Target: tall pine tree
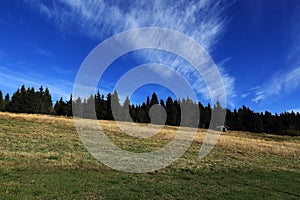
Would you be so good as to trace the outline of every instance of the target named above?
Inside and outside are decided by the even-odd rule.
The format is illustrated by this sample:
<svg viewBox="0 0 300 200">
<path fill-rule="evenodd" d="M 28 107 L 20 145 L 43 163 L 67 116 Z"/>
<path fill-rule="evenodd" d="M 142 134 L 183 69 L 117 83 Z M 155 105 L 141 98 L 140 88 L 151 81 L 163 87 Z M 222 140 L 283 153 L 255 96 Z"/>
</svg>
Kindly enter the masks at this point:
<svg viewBox="0 0 300 200">
<path fill-rule="evenodd" d="M 4 111 L 4 103 L 2 91 L 0 89 L 0 111 Z"/>
<path fill-rule="evenodd" d="M 177 111 L 177 110 L 174 103 L 172 98 L 169 96 L 166 101 L 166 105 L 167 119 L 166 121 L 167 125 L 171 125 L 174 126 L 176 125 Z"/>
</svg>

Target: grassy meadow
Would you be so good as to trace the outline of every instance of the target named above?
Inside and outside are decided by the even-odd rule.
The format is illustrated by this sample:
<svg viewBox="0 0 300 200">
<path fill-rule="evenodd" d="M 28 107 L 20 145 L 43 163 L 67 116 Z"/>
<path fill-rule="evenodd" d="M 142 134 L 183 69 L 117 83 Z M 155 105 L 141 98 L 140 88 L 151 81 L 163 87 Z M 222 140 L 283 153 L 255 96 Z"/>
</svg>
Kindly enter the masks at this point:
<svg viewBox="0 0 300 200">
<path fill-rule="evenodd" d="M 127 173 L 114 170 L 104 165 L 91 156 L 84 147 L 76 131 L 71 118 L 40 115 L 16 114 L 0 112 L 0 199 L 300 199 L 300 137 L 281 136 L 230 131 L 222 134 L 215 147 L 203 160 L 198 157 L 200 147 L 205 134 L 205 130 L 199 129 L 191 147 L 183 156 L 166 168 L 154 172 L 138 174 Z M 128 136 L 120 131 L 113 121 L 99 121 L 105 132 L 111 140 L 124 149 L 136 152 L 145 152 L 157 149 L 168 143 L 176 133 L 176 127 L 166 127 L 159 133 L 151 138 L 141 139 Z M 130 123 L 123 124 L 130 127 Z"/>
</svg>

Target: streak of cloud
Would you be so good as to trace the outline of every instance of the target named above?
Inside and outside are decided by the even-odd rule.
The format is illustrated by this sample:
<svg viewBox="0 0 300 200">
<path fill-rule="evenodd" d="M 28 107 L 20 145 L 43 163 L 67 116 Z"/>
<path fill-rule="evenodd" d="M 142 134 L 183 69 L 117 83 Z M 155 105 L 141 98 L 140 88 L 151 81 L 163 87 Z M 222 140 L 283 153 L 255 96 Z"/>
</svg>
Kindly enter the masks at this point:
<svg viewBox="0 0 300 200">
<path fill-rule="evenodd" d="M 59 1 L 42 1 L 38 2 L 26 1 L 48 19 L 53 20 L 65 31 L 74 30 L 74 26 L 83 34 L 93 39 L 102 40 L 116 33 L 134 28 L 149 27 L 160 27 L 175 30 L 185 34 L 196 41 L 209 53 L 213 52 L 216 45 L 221 38 L 225 30 L 227 19 L 224 12 L 231 3 L 229 0 L 217 0 L 168 1 L 170 0 L 162 1 L 158 0 L 148 1 L 145 0 L 137 1 L 130 0 L 125 2 L 120 0 L 111 2 L 103 0 L 97 1 L 63 0 Z M 210 95 L 221 95 L 215 90 L 213 94 L 209 94 L 207 87 L 203 81 L 195 72 L 192 67 L 188 65 L 178 57 L 164 53 L 159 53 L 149 52 L 142 55 L 146 61 L 156 63 L 168 65 L 191 82 L 194 87 L 206 100 L 210 99 Z M 224 68 L 219 67 L 223 78 L 223 83 L 226 89 L 227 96 L 234 97 L 235 93 L 234 89 L 235 79 L 230 74 L 225 72 Z M 187 50 L 195 56 L 200 56 L 192 48 L 183 46 L 175 39 L 174 48 L 181 48 Z M 167 78 L 173 75 L 169 71 L 161 70 L 155 67 L 154 71 L 158 74 Z M 137 46 L 145 41 L 133 37 L 127 39 Z M 207 68 L 204 74 L 210 75 L 210 79 L 215 78 L 209 73 L 211 69 Z M 201 55 L 205 61 L 207 55 Z M 157 41 L 162 40 L 158 36 Z"/>
<path fill-rule="evenodd" d="M 39 74 L 31 73 L 24 74 L 10 70 L 9 67 L 1 66 L 0 69 L 0 85 L 5 86 L 14 90 L 24 84 L 25 86 L 29 87 L 33 87 L 37 90 L 42 84 L 44 87 L 48 87 L 51 93 L 54 98 L 52 99 L 58 99 L 62 96 L 65 100 L 69 98 L 70 92 L 73 84 L 71 82 L 64 80 L 56 79 L 52 79 L 48 77 L 45 77 Z"/>
<path fill-rule="evenodd" d="M 130 1 L 116 1 L 112 2 L 103 0 L 97 1 L 61 0 L 62 1 L 40 2 L 36 2 L 26 1 L 40 11 L 44 15 L 49 18 L 54 20 L 63 27 L 67 27 L 72 25 L 79 27 L 81 32 L 93 38 L 102 39 L 119 32 L 134 28 L 147 27 L 160 27 L 167 28 L 181 32 L 191 37 L 200 43 L 208 52 L 218 40 L 226 24 L 226 19 L 223 15 L 224 8 L 226 9 L 228 1 L 220 0 L 206 1 L 208 0 L 194 1 L 158 1 L 160 0 L 148 1 L 144 0 L 138 1 L 128 0 Z"/>
<path fill-rule="evenodd" d="M 296 90 L 296 89 L 300 88 L 300 67 L 296 67 L 288 71 L 275 74 L 269 81 L 260 87 L 255 90 L 255 97 L 250 101 L 258 103 L 260 101 L 266 100 L 270 100 L 270 98 L 277 97 L 281 95 L 289 94 Z"/>
</svg>

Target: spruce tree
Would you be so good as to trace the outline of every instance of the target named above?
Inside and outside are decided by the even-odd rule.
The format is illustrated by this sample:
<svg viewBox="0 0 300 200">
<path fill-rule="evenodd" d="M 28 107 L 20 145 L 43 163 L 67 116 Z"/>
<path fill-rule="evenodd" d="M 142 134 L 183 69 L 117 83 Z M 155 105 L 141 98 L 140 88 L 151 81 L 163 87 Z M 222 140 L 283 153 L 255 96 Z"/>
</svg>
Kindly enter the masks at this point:
<svg viewBox="0 0 300 200">
<path fill-rule="evenodd" d="M 146 105 L 149 109 L 150 105 L 150 97 L 148 95 L 146 101 Z"/>
<path fill-rule="evenodd" d="M 10 97 L 8 92 L 5 96 L 3 103 L 3 111 L 9 111 L 8 106 L 9 108 L 10 101 Z"/>
<path fill-rule="evenodd" d="M 150 119 L 149 112 L 151 105 L 150 101 L 150 97 L 148 96 L 147 95 L 146 102 L 146 106 L 141 108 L 145 111 L 143 111 L 144 115 L 144 123 L 150 123 Z"/>
<path fill-rule="evenodd" d="M 19 113 L 23 112 L 24 104 L 23 105 L 23 100 L 21 94 L 20 89 L 16 89 L 18 90 L 13 94 L 10 102 L 8 106 L 8 111 L 13 112 Z"/>
<path fill-rule="evenodd" d="M 36 106 L 37 108 L 37 102 L 36 95 L 35 91 L 33 87 L 29 88 L 28 87 L 27 92 L 28 106 L 27 110 L 28 108 L 27 112 L 30 113 L 37 113 Z"/>
<path fill-rule="evenodd" d="M 188 99 L 183 98 L 181 104 L 180 103 L 181 109 L 181 124 L 182 126 L 193 127 L 198 127 L 199 125 L 199 112 L 198 105 L 194 103 L 191 99 L 187 98 Z"/>
<path fill-rule="evenodd" d="M 202 103 L 200 102 L 198 102 L 198 106 L 200 119 L 199 124 L 199 128 L 204 128 L 205 127 L 204 116 L 204 107 Z"/>
<path fill-rule="evenodd" d="M 48 88 L 46 88 L 44 93 L 42 95 L 41 113 L 44 114 L 50 114 L 52 109 L 52 100 L 51 95 Z"/>
<path fill-rule="evenodd" d="M 111 97 L 111 105 L 114 112 L 113 115 L 114 120 L 119 121 L 123 120 L 122 119 L 122 109 L 120 104 L 120 100 L 118 94 L 116 90 L 114 90 L 114 92 Z"/>
<path fill-rule="evenodd" d="M 165 107 L 165 103 L 163 99 L 160 100 L 160 104 L 164 109 Z"/>
<path fill-rule="evenodd" d="M 101 112 L 100 105 L 101 97 L 99 89 L 95 97 L 95 105 L 96 115 L 98 120 L 101 119 Z"/>
<path fill-rule="evenodd" d="M 0 111 L 3 111 L 4 109 L 4 103 L 2 91 L 0 89 Z"/>
<path fill-rule="evenodd" d="M 167 125 L 172 125 L 172 126 L 176 125 L 177 111 L 177 110 L 174 103 L 172 98 L 169 96 L 166 101 L 166 105 L 167 119 L 166 121 Z"/>
<path fill-rule="evenodd" d="M 271 113 L 267 111 L 266 110 L 263 117 L 264 131 L 266 133 L 273 133 L 273 131 L 274 121 Z"/>
<path fill-rule="evenodd" d="M 138 122 L 138 116 L 137 107 L 134 105 L 130 105 L 130 111 L 129 109 L 130 115 L 130 116 L 134 122 Z"/>
<path fill-rule="evenodd" d="M 101 119 L 105 119 L 105 117 L 107 114 L 107 101 L 105 99 L 103 94 L 102 94 L 100 99 L 99 118 Z"/>
<path fill-rule="evenodd" d="M 24 113 L 28 113 L 29 109 L 30 100 L 29 100 L 25 86 L 26 85 L 22 85 L 21 87 L 20 94 L 21 95 L 20 100 L 22 104 L 19 108 L 19 112 Z"/>
<path fill-rule="evenodd" d="M 106 112 L 105 119 L 108 120 L 113 120 L 113 116 L 111 108 L 111 101 L 112 103 L 111 98 L 111 93 L 108 93 L 107 95 L 106 108 Z"/>
<path fill-rule="evenodd" d="M 225 111 L 222 107 L 219 101 L 217 101 L 214 105 L 212 112 L 214 113 L 214 116 L 218 116 L 214 118 L 213 122 L 210 123 L 212 123 L 212 127 L 215 128 L 219 126 L 223 126 L 224 124 L 223 120 L 222 122 L 222 117 L 221 117 Z"/>
<path fill-rule="evenodd" d="M 122 111 L 122 120 L 125 121 L 130 121 L 131 116 L 130 115 L 130 101 L 127 95 L 126 98 L 123 104 Z"/>
<path fill-rule="evenodd" d="M 66 102 L 66 109 L 65 107 L 66 116 L 73 116 L 72 108 L 73 100 L 72 95 L 71 93 L 69 101 Z"/>
<path fill-rule="evenodd" d="M 65 101 L 64 103 L 62 96 L 59 101 L 56 101 L 54 108 L 56 115 L 60 116 L 64 116 L 66 115 L 65 108 L 66 106 Z"/>
<path fill-rule="evenodd" d="M 42 107 L 43 101 L 44 91 L 43 86 L 40 86 L 39 90 L 36 92 L 36 97 L 37 105 L 36 109 L 37 113 L 42 113 Z"/>
<path fill-rule="evenodd" d="M 95 96 L 91 94 L 87 100 L 85 97 L 83 104 L 83 118 L 92 119 L 96 118 L 97 116 L 96 117 L 95 102 Z"/>
<path fill-rule="evenodd" d="M 204 107 L 204 111 L 203 118 L 204 128 L 207 128 L 205 129 L 209 128 L 210 121 L 211 115 L 211 106 L 208 102 L 208 105 Z"/>
<path fill-rule="evenodd" d="M 254 115 L 256 116 L 255 121 L 255 132 L 259 133 L 263 133 L 264 129 L 262 119 L 261 119 L 259 114 Z"/>
<path fill-rule="evenodd" d="M 153 92 L 150 102 L 150 107 L 155 104 L 156 104 L 160 103 L 158 102 L 158 98 L 155 92 Z"/>
<path fill-rule="evenodd" d="M 174 100 L 174 105 L 176 109 L 176 126 L 179 126 L 181 123 L 181 108 L 180 103 L 181 105 L 180 100 L 176 101 L 178 100 Z"/>
<path fill-rule="evenodd" d="M 231 130 L 232 128 L 233 130 L 234 125 L 235 127 L 235 123 L 234 119 L 233 114 L 230 109 L 226 109 L 226 114 L 225 125 L 229 126 Z"/>
<path fill-rule="evenodd" d="M 74 105 L 72 105 L 72 111 L 73 116 L 78 117 L 84 118 L 83 117 L 83 106 L 82 101 L 80 97 L 80 95 L 76 100 L 75 102 L 74 100 Z M 76 109 L 73 110 L 73 108 L 74 108 Z"/>
</svg>

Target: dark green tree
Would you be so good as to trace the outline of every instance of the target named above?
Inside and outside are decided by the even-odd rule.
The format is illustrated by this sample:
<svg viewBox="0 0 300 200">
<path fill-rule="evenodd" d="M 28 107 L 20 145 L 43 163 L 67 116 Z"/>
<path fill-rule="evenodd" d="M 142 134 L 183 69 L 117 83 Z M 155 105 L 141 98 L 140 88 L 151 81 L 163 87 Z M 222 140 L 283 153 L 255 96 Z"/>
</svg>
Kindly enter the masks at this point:
<svg viewBox="0 0 300 200">
<path fill-rule="evenodd" d="M 182 126 L 193 127 L 198 127 L 199 125 L 199 111 L 198 104 L 195 104 L 191 99 L 187 98 L 188 99 L 183 98 L 181 104 L 180 103 L 181 109 L 181 124 Z"/>
<path fill-rule="evenodd" d="M 24 106 L 22 96 L 19 88 L 12 96 L 11 100 L 8 106 L 8 111 L 13 112 L 20 113 L 24 111 Z"/>
<path fill-rule="evenodd" d="M 104 97 L 104 96 L 102 93 L 100 100 L 100 113 L 99 117 L 100 115 L 100 119 L 104 119 L 107 114 L 107 102 Z"/>
<path fill-rule="evenodd" d="M 176 109 L 176 126 L 179 126 L 181 123 L 181 105 L 180 107 L 181 101 L 180 100 L 176 101 L 178 100 L 174 100 L 174 105 Z"/>
<path fill-rule="evenodd" d="M 165 107 L 165 103 L 163 99 L 160 100 L 160 104 L 164 109 Z"/>
<path fill-rule="evenodd" d="M 28 95 L 24 84 L 23 86 L 22 84 L 20 92 L 21 98 L 20 96 L 20 101 L 22 101 L 22 106 L 20 106 L 20 108 L 19 112 L 23 113 L 27 113 L 29 112 L 29 108 L 30 100 L 28 97 Z"/>
<path fill-rule="evenodd" d="M 10 103 L 10 97 L 8 92 L 5 96 L 3 103 L 3 111 L 8 111 L 8 107 Z"/>
<path fill-rule="evenodd" d="M 66 116 L 73 116 L 72 108 L 73 100 L 72 94 L 71 93 L 69 101 L 66 102 L 66 109 L 65 107 Z"/>
<path fill-rule="evenodd" d="M 155 92 L 153 92 L 150 102 L 150 106 L 160 103 L 158 101 L 158 98 Z"/>
<path fill-rule="evenodd" d="M 207 129 L 208 128 L 209 128 L 210 121 L 211 115 L 211 109 L 212 111 L 211 106 L 208 102 L 208 105 L 204 107 L 204 111 L 203 113 L 205 114 L 201 115 L 200 114 L 200 118 L 203 118 L 203 122 L 205 126 L 203 127 Z"/>
<path fill-rule="evenodd" d="M 264 131 L 266 133 L 274 133 L 273 129 L 274 125 L 274 122 L 273 117 L 271 113 L 267 111 L 266 110 L 263 117 L 263 121 Z"/>
<path fill-rule="evenodd" d="M 37 113 L 41 113 L 42 109 L 43 99 L 44 94 L 44 90 L 43 86 L 40 86 L 39 90 L 36 92 L 37 100 L 36 98 L 37 103 L 36 101 L 37 105 L 36 106 L 36 111 Z"/>
<path fill-rule="evenodd" d="M 4 103 L 2 91 L 0 89 L 0 111 L 4 111 Z"/>
<path fill-rule="evenodd" d="M 111 101 L 112 103 L 111 98 L 111 93 L 108 93 L 107 95 L 106 108 L 106 112 L 105 119 L 108 120 L 113 120 L 113 116 L 111 108 Z"/>
<path fill-rule="evenodd" d="M 92 95 L 92 94 L 88 97 L 90 98 L 84 99 L 83 106 L 83 114 L 84 118 L 93 119 L 95 119 L 97 116 L 96 117 L 95 101 L 95 95 Z"/>
<path fill-rule="evenodd" d="M 214 118 L 211 122 L 212 128 L 215 128 L 219 126 L 223 126 L 224 125 L 224 121 L 222 121 L 224 115 L 224 118 L 226 114 L 226 110 L 224 109 L 219 101 L 217 101 L 214 105 L 212 111 L 214 114 Z"/>
<path fill-rule="evenodd" d="M 205 128 L 204 115 L 204 107 L 202 103 L 200 102 L 198 102 L 198 106 L 200 117 L 199 126 L 197 127 L 201 128 Z"/>
<path fill-rule="evenodd" d="M 130 101 L 127 95 L 126 98 L 123 104 L 122 111 L 122 120 L 125 121 L 130 121 L 131 116 L 130 113 L 131 108 L 130 107 Z"/>
<path fill-rule="evenodd" d="M 36 106 L 37 108 L 37 100 L 36 93 L 33 87 L 29 88 L 27 90 L 27 97 L 26 97 L 28 102 L 27 113 L 37 113 Z"/>
<path fill-rule="evenodd" d="M 52 110 L 52 98 L 48 88 L 46 88 L 44 93 L 42 95 L 41 103 L 42 101 L 41 108 L 41 113 L 44 114 L 50 114 Z"/>
<path fill-rule="evenodd" d="M 143 111 L 142 111 L 144 114 L 144 123 L 150 123 L 150 119 L 149 112 L 151 105 L 150 97 L 148 96 L 147 95 L 146 102 L 146 106 L 144 106 L 142 107 Z"/>
<path fill-rule="evenodd" d="M 149 107 L 150 107 L 150 98 L 151 97 L 147 96 L 146 101 L 146 106 Z"/>
<path fill-rule="evenodd" d="M 112 109 L 113 113 L 113 116 L 114 120 L 121 121 L 123 117 L 122 114 L 123 116 L 122 108 L 120 104 L 120 101 L 119 96 L 116 90 L 114 90 L 114 92 L 111 97 L 111 104 L 113 111 Z"/>
<path fill-rule="evenodd" d="M 58 102 L 57 100 L 54 106 L 55 114 L 59 116 L 65 116 L 66 114 L 66 103 L 64 102 L 62 96 Z"/>
<path fill-rule="evenodd" d="M 101 110 L 100 106 L 101 96 L 99 89 L 95 97 L 95 107 L 97 119 L 101 119 Z"/>
<path fill-rule="evenodd" d="M 176 125 L 177 111 L 177 110 L 174 103 L 172 98 L 169 96 L 166 101 L 166 111 L 167 115 L 166 124 L 169 125 L 175 126 Z"/>
<path fill-rule="evenodd" d="M 72 104 L 72 112 L 73 116 L 78 117 L 84 118 L 82 117 L 84 117 L 83 112 L 84 112 L 83 109 L 83 104 L 81 98 L 82 97 L 77 97 L 77 98 L 74 102 L 74 104 Z"/>
</svg>

